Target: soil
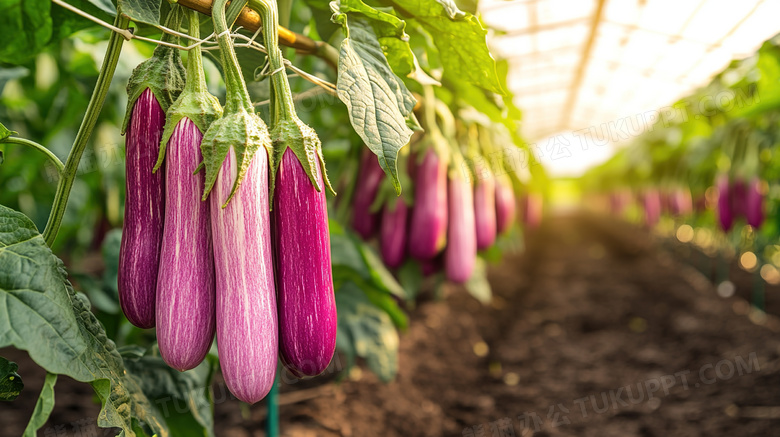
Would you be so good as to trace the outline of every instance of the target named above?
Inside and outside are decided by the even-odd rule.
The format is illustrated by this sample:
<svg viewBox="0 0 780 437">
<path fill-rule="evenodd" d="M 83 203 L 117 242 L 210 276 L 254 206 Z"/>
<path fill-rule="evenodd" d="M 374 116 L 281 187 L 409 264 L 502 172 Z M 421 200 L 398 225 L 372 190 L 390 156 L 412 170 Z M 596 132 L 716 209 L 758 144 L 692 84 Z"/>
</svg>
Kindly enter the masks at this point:
<svg viewBox="0 0 780 437">
<path fill-rule="evenodd" d="M 338 382 L 334 374 L 282 387 L 281 430 L 282 436 L 601 436 L 780 436 L 780 321 L 771 313 L 780 308 L 780 289 L 766 289 L 767 314 L 750 309 L 751 275 L 742 271 L 732 274 L 738 293 L 728 298 L 719 297 L 710 281 L 688 262 L 697 259 L 676 246 L 663 245 L 646 231 L 627 223 L 580 214 L 550 219 L 528 233 L 526 253 L 507 256 L 489 271 L 495 300 L 484 307 L 459 287 L 447 288 L 443 300 L 422 302 L 410 314 L 410 328 L 401 335 L 399 376 L 386 385 L 368 371 L 354 371 Z M 50 436 L 103 435 L 103 431 L 77 434 L 73 424 L 98 415 L 90 386 L 60 377 L 57 387 L 57 404 L 50 420 L 39 435 Z M 18 363 L 27 388 L 16 402 L 0 404 L 0 435 L 20 435 L 35 402 L 44 374 L 21 352 L 5 348 L 0 354 Z M 217 437 L 263 436 L 265 408 L 262 404 L 242 409 L 235 399 L 216 403 Z"/>
</svg>

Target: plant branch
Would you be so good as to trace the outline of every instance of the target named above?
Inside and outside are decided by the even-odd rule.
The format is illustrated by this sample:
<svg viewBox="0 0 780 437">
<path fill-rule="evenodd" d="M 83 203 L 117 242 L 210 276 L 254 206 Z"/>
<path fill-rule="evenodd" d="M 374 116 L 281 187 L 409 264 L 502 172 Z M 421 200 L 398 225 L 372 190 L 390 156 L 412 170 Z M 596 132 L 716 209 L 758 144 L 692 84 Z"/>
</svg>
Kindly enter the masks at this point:
<svg viewBox="0 0 780 437">
<path fill-rule="evenodd" d="M 61 177 L 58 183 L 57 189 L 49 218 L 43 233 L 44 240 L 50 247 L 55 240 L 61 225 L 81 157 L 94 128 L 103 105 L 118 62 L 124 40 L 120 33 L 112 32 L 100 72 L 83 120 L 69 154 Z M 119 10 L 114 21 L 114 26 L 120 29 L 126 29 L 130 21 Z"/>
<path fill-rule="evenodd" d="M 57 156 L 44 146 L 32 141 L 22 138 L 12 137 L 8 137 L 1 141 L 0 144 L 14 144 L 26 146 L 37 150 L 46 155 L 46 156 L 55 166 L 57 168 L 58 174 L 61 178 L 64 171 L 64 165 Z"/>
</svg>

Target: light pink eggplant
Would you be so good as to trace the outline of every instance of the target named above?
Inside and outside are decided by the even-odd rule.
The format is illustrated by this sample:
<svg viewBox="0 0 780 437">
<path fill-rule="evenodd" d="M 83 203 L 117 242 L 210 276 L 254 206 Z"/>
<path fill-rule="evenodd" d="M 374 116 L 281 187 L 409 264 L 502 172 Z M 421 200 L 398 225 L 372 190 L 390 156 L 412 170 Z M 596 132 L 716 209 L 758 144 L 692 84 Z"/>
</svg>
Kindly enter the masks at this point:
<svg viewBox="0 0 780 437">
<path fill-rule="evenodd" d="M 385 264 L 390 268 L 398 268 L 403 263 L 405 254 L 407 225 L 408 207 L 403 198 L 399 197 L 389 201 L 383 208 L 383 215 L 381 223 L 380 240 L 380 248 L 382 257 Z"/>
<path fill-rule="evenodd" d="M 425 152 L 422 162 L 414 170 L 415 199 L 411 214 L 408 246 L 410 255 L 419 260 L 434 258 L 446 244 L 448 216 L 447 191 L 447 165 L 436 154 L 432 147 Z"/>
<path fill-rule="evenodd" d="M 476 233 L 477 243 L 477 249 L 482 250 L 488 248 L 495 242 L 497 229 L 495 198 L 495 178 L 490 174 L 489 176 L 478 180 L 474 190 L 474 200 Z"/>
<path fill-rule="evenodd" d="M 262 150 L 254 155 L 242 183 L 229 203 L 223 208 L 230 195 L 237 173 L 235 151 L 231 148 L 222 165 L 209 200 L 214 252 L 216 283 L 216 299 L 217 343 L 223 377 L 229 390 L 239 399 L 250 404 L 259 401 L 270 391 L 276 373 L 278 349 L 277 313 L 270 231 L 268 164 L 267 154 Z"/>
<path fill-rule="evenodd" d="M 449 224 L 447 232 L 447 246 L 445 250 L 445 275 L 448 280 L 457 283 L 465 283 L 471 276 L 474 269 L 477 253 L 476 233 L 473 198 L 473 188 L 469 182 L 459 177 L 454 177 L 449 180 L 448 194 L 449 204 Z"/>
<path fill-rule="evenodd" d="M 284 152 L 276 178 L 273 215 L 273 236 L 279 311 L 280 353 L 285 366 L 296 376 L 314 376 L 324 372 L 334 355 L 337 327 L 337 315 L 332 277 L 330 243 L 324 179 L 318 164 L 316 177 L 322 190 L 317 191 L 294 152 L 288 148 Z"/>
<path fill-rule="evenodd" d="M 172 368 L 182 371 L 194 368 L 204 359 L 213 341 L 215 330 L 215 287 L 214 264 L 208 203 L 201 200 L 204 184 L 204 172 L 192 173 L 202 160 L 200 149 L 202 133 L 189 118 L 183 118 L 176 126 L 167 146 L 166 155 L 166 211 L 156 298 L 157 338 L 161 356 Z"/>
<path fill-rule="evenodd" d="M 692 199 L 690 191 L 686 188 L 679 188 L 674 190 L 671 196 L 671 211 L 674 216 L 684 216 L 690 214 L 693 209 Z"/>
<path fill-rule="evenodd" d="M 495 194 L 496 216 L 496 228 L 498 235 L 506 232 L 511 226 L 515 219 L 516 213 L 516 198 L 511 184 L 508 180 L 497 179 Z"/>
<path fill-rule="evenodd" d="M 524 206 L 523 210 L 524 216 L 524 221 L 528 228 L 531 229 L 537 228 L 541 223 L 543 212 L 543 198 L 540 194 L 534 193 L 526 193 L 524 200 Z"/>
<path fill-rule="evenodd" d="M 755 228 L 759 228 L 764 220 L 764 201 L 761 187 L 762 183 L 759 178 L 754 178 L 750 183 L 747 189 L 747 195 L 745 204 L 746 210 L 745 212 L 747 223 Z"/>
<path fill-rule="evenodd" d="M 645 213 L 645 226 L 651 227 L 657 224 L 661 214 L 662 206 L 662 200 L 659 191 L 654 189 L 648 189 L 643 196 L 643 205 Z"/>
<path fill-rule="evenodd" d="M 734 219 L 734 214 L 732 202 L 732 198 L 730 189 L 729 178 L 727 174 L 720 174 L 716 180 L 716 186 L 718 190 L 717 207 L 717 215 L 720 226 L 723 231 L 728 232 L 732 227 Z"/>
<path fill-rule="evenodd" d="M 384 172 L 379 164 L 376 156 L 371 151 L 364 151 L 361 161 L 361 165 L 358 174 L 358 179 L 354 194 L 352 224 L 353 229 L 364 239 L 369 239 L 376 231 L 379 212 L 371 212 L 371 207 L 376 197 L 380 184 L 384 177 Z"/>
<path fill-rule="evenodd" d="M 121 308 L 129 321 L 140 328 L 151 328 L 155 326 L 155 295 L 164 220 L 164 181 L 162 172 L 152 173 L 158 154 L 166 115 L 151 90 L 147 88 L 136 101 L 131 114 L 126 134 L 126 199 L 122 239 L 120 249 L 118 273 L 118 291 Z"/>
</svg>

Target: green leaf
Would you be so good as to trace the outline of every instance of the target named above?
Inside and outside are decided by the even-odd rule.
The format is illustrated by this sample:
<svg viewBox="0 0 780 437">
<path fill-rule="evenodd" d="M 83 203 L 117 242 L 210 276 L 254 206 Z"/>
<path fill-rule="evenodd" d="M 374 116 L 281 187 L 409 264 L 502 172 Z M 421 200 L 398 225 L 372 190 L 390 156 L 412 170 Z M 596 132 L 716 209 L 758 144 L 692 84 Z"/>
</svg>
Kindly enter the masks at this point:
<svg viewBox="0 0 780 437">
<path fill-rule="evenodd" d="M 123 361 L 113 341 L 107 338 L 103 327 L 91 312 L 86 296 L 75 292 L 67 279 L 62 261 L 53 254 L 29 218 L 0 204 L 0 315 L 0 347 L 13 346 L 28 352 L 33 361 L 51 373 L 67 375 L 76 380 L 91 383 L 102 404 L 97 424 L 103 428 L 118 427 L 129 437 L 137 435 L 134 430 L 140 427 L 148 433 L 157 433 L 159 437 L 168 437 L 167 427 L 142 392 L 136 381 L 126 376 Z"/>
<path fill-rule="evenodd" d="M 51 15 L 53 24 L 52 41 L 57 41 L 69 36 L 77 31 L 90 27 L 99 26 L 92 21 L 58 5 L 52 4 Z M 116 15 L 116 9 L 112 3 L 108 0 L 67 0 L 67 3 L 81 10 L 108 22 L 112 22 L 112 17 Z"/>
<path fill-rule="evenodd" d="M 122 13 L 124 15 L 134 22 L 148 24 L 154 26 L 158 26 L 161 24 L 160 17 L 161 0 L 118 0 L 118 6 Z"/>
<path fill-rule="evenodd" d="M 424 278 L 421 266 L 419 262 L 410 259 L 405 262 L 398 271 L 399 281 L 406 293 L 407 297 L 407 301 L 413 301 L 420 291 Z"/>
<path fill-rule="evenodd" d="M 47 422 L 55 403 L 55 396 L 54 389 L 57 379 L 57 375 L 52 373 L 47 372 L 41 392 L 34 408 L 33 413 L 23 433 L 23 437 L 36 437 L 37 431 Z"/>
<path fill-rule="evenodd" d="M 445 76 L 450 77 L 454 80 L 466 81 L 499 94 L 504 93 L 497 75 L 495 61 L 489 51 L 486 40 L 487 32 L 476 16 L 459 10 L 453 1 L 445 0 L 386 0 L 391 5 L 409 14 L 421 24 L 431 35 L 433 42 L 438 49 Z"/>
<path fill-rule="evenodd" d="M 4 68 L 0 69 L 0 94 L 3 92 L 4 88 L 8 81 L 21 78 L 27 76 L 29 73 L 29 69 L 22 67 L 14 67 L 10 68 Z M 0 129 L 0 131 L 5 128 L 4 127 Z M 0 139 L 2 139 L 2 135 L 0 135 Z"/>
<path fill-rule="evenodd" d="M 20 64 L 30 59 L 42 50 L 52 37 L 52 31 L 51 2 L 47 0 L 0 0 L 0 46 L 0 61 L 15 64 Z"/>
<path fill-rule="evenodd" d="M 13 135 L 17 134 L 17 132 L 9 130 L 4 125 L 0 123 L 0 141 L 1 141 Z"/>
<path fill-rule="evenodd" d="M 491 287 L 487 279 L 487 269 L 485 261 L 480 258 L 477 258 L 472 276 L 469 279 L 464 285 L 465 287 L 472 296 L 485 305 L 489 304 L 492 298 L 492 292 Z"/>
<path fill-rule="evenodd" d="M 213 437 L 214 433 L 213 400 L 210 389 L 211 381 L 218 368 L 218 358 L 210 354 L 196 369 L 180 372 L 168 366 L 159 355 L 149 355 L 139 356 L 137 351 L 122 352 L 127 370 L 138 382 L 145 395 L 160 409 L 172 436 L 186 437 L 195 435 Z"/>
<path fill-rule="evenodd" d="M 334 1 L 334 20 L 342 24 L 347 35 L 341 45 L 338 70 L 337 91 L 338 96 L 347 106 L 352 126 L 370 150 L 377 155 L 380 165 L 392 181 L 399 194 L 401 189 L 398 179 L 396 159 L 399 150 L 407 144 L 413 132 L 406 124 L 406 118 L 412 111 L 416 100 L 400 78 L 393 73 L 371 26 L 363 19 L 353 18 L 347 19 L 347 14 L 339 13 L 338 6 Z"/>
<path fill-rule="evenodd" d="M 20 376 L 17 372 L 18 368 L 17 364 L 2 357 L 0 357 L 0 401 L 13 401 L 20 394 L 24 387 L 24 384 Z"/>
<path fill-rule="evenodd" d="M 337 292 L 335 296 L 338 309 L 338 323 L 337 346 L 346 356 L 350 367 L 354 362 L 356 356 L 364 358 L 368 366 L 382 381 L 389 382 L 395 377 L 398 369 L 398 351 L 399 341 L 398 334 L 388 314 L 374 306 L 360 289 L 353 283 L 347 281 Z"/>
</svg>

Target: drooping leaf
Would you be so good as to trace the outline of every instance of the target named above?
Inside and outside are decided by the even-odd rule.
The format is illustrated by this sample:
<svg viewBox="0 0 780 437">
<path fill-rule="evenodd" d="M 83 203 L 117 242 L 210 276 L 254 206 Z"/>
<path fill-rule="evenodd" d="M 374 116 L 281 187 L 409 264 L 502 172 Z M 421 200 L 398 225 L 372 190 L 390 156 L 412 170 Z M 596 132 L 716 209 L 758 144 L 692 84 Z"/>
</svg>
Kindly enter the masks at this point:
<svg viewBox="0 0 780 437">
<path fill-rule="evenodd" d="M 355 18 L 347 18 L 347 14 L 339 13 L 337 3 L 333 2 L 335 20 L 343 25 L 347 36 L 341 44 L 338 73 L 337 88 L 338 96 L 347 106 L 352 126 L 367 146 L 377 155 L 381 167 L 390 177 L 398 193 L 401 189 L 398 179 L 396 164 L 398 152 L 409 140 L 413 132 L 406 124 L 406 117 L 411 113 L 416 101 L 401 79 L 393 73 L 372 28 L 365 19 Z"/>
<path fill-rule="evenodd" d="M 354 363 L 356 356 L 365 359 L 368 366 L 382 381 L 389 382 L 394 378 L 398 368 L 398 351 L 399 341 L 398 334 L 389 316 L 372 304 L 358 286 L 348 281 L 336 293 L 336 302 L 338 309 L 338 323 L 337 348 L 345 354 L 350 366 Z"/>
<path fill-rule="evenodd" d="M 52 37 L 52 31 L 51 2 L 47 0 L 0 0 L 0 46 L 0 62 L 5 62 L 13 64 L 20 64 L 30 59 L 42 50 Z"/>
<path fill-rule="evenodd" d="M 17 372 L 18 368 L 17 364 L 2 357 L 0 357 L 0 401 L 12 401 L 20 394 L 24 387 L 24 384 L 20 376 Z"/>
<path fill-rule="evenodd" d="M 35 406 L 31 417 L 23 433 L 23 437 L 35 437 L 39 429 L 47 422 L 55 404 L 55 396 L 54 389 L 57 379 L 57 374 L 47 372 L 42 389 Z"/>
<path fill-rule="evenodd" d="M 148 433 L 155 433 L 161 437 L 168 436 L 167 428 L 134 379 L 127 377 L 122 359 L 112 341 L 106 337 L 105 331 L 90 310 L 89 303 L 85 296 L 75 292 L 67 279 L 63 263 L 52 253 L 30 219 L 18 212 L 0 205 L 0 313 L 5 315 L 0 321 L 0 347 L 13 346 L 28 352 L 33 361 L 51 373 L 67 375 L 76 380 L 90 383 L 100 399 L 102 406 L 97 425 L 105 428 L 118 427 L 129 437 L 136 436 L 135 429 L 142 429 Z"/>
</svg>

